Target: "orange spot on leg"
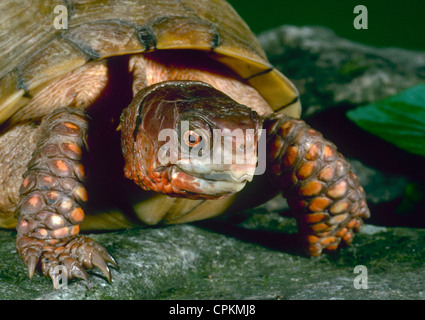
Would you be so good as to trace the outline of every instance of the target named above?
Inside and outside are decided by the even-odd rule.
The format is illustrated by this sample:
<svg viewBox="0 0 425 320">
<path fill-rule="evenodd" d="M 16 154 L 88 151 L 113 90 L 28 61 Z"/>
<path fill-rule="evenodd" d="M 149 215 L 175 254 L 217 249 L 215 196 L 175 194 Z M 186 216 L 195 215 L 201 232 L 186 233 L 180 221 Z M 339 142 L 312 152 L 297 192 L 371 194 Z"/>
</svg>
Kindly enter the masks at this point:
<svg viewBox="0 0 425 320">
<path fill-rule="evenodd" d="M 22 209 L 24 213 L 31 214 L 38 212 L 42 207 L 43 205 L 43 202 L 40 195 L 36 194 L 34 194 L 28 198 L 23 205 Z"/>
<path fill-rule="evenodd" d="M 330 245 L 326 247 L 326 250 L 330 251 L 334 251 L 338 248 L 338 244 L 333 244 L 335 245 Z"/>
<path fill-rule="evenodd" d="M 333 214 L 339 214 L 345 211 L 347 211 L 351 203 L 348 201 L 346 200 L 344 201 L 345 200 L 337 202 L 330 207 L 329 211 Z"/>
<path fill-rule="evenodd" d="M 330 181 L 332 180 L 334 176 L 333 175 L 333 171 L 331 167 L 326 167 L 319 173 L 318 178 L 323 181 Z"/>
<path fill-rule="evenodd" d="M 298 146 L 289 146 L 287 150 L 283 159 L 283 164 L 287 167 L 291 167 L 295 162 L 298 156 Z"/>
<path fill-rule="evenodd" d="M 40 198 L 37 196 L 32 196 L 32 197 L 28 199 L 28 203 L 32 206 L 34 207 L 38 205 L 40 202 Z"/>
<path fill-rule="evenodd" d="M 57 214 L 52 214 L 48 219 L 46 222 L 46 224 L 50 227 L 48 228 L 54 229 L 61 228 L 65 226 L 65 222 L 62 216 L 61 216 Z"/>
<path fill-rule="evenodd" d="M 85 215 L 84 212 L 82 208 L 78 207 L 79 208 L 75 208 L 71 213 L 69 217 L 72 223 L 77 224 L 81 223 L 84 219 Z"/>
<path fill-rule="evenodd" d="M 315 162 L 314 162 L 311 161 L 307 162 L 300 167 L 297 172 L 297 175 L 299 179 L 305 179 L 311 176 L 315 167 Z"/>
<path fill-rule="evenodd" d="M 320 241 L 323 246 L 325 246 L 333 243 L 336 242 L 337 239 L 335 237 L 331 236 L 329 237 L 324 238 Z"/>
<path fill-rule="evenodd" d="M 320 256 L 320 255 L 322 251 L 322 246 L 320 244 L 316 243 L 314 244 L 310 244 L 307 248 L 307 252 L 310 256 L 315 257 Z"/>
<path fill-rule="evenodd" d="M 22 183 L 23 187 L 25 187 L 25 189 L 28 185 L 30 181 L 30 178 L 28 177 L 26 177 Z"/>
<path fill-rule="evenodd" d="M 43 239 L 47 238 L 49 234 L 48 230 L 44 228 L 41 228 L 37 230 L 30 235 L 32 236 L 39 239 Z"/>
<path fill-rule="evenodd" d="M 76 226 L 71 227 L 71 235 L 75 236 L 76 235 L 79 233 L 79 225 L 74 225 Z"/>
<path fill-rule="evenodd" d="M 307 237 L 307 241 L 312 244 L 317 243 L 319 240 L 320 239 L 316 236 L 312 235 L 308 235 Z"/>
<path fill-rule="evenodd" d="M 324 149 L 324 154 L 323 152 L 324 160 L 327 161 L 331 161 L 335 159 L 336 155 L 336 150 L 333 148 L 329 146 L 326 146 Z"/>
<path fill-rule="evenodd" d="M 318 142 L 314 144 L 313 144 L 309 149 L 305 156 L 306 159 L 309 160 L 315 160 L 318 158 L 319 158 L 322 145 L 322 144 Z"/>
<path fill-rule="evenodd" d="M 350 229 L 354 228 L 357 224 L 357 220 L 355 219 L 352 220 L 345 226 Z"/>
<path fill-rule="evenodd" d="M 312 230 L 317 232 L 320 231 L 324 230 L 329 227 L 328 226 L 328 225 L 324 223 L 320 223 L 316 224 L 312 226 L 311 227 Z"/>
<path fill-rule="evenodd" d="M 347 191 L 347 182 L 344 180 L 342 180 L 336 183 L 328 189 L 326 194 L 330 197 L 334 199 L 340 198 L 345 195 L 345 194 Z"/>
<path fill-rule="evenodd" d="M 67 171 L 68 170 L 68 166 L 66 164 L 63 160 L 60 160 L 56 161 L 56 166 L 59 170 L 63 171 Z"/>
<path fill-rule="evenodd" d="M 329 220 L 328 223 L 333 225 L 334 224 L 338 224 L 345 220 L 348 216 L 348 213 L 344 213 L 346 214 L 341 214 L 334 217 Z"/>
<path fill-rule="evenodd" d="M 67 237 L 71 235 L 71 231 L 70 227 L 62 227 L 64 228 L 57 229 L 52 231 L 51 234 L 53 238 L 59 239 Z"/>
<path fill-rule="evenodd" d="M 310 202 L 309 209 L 310 210 L 314 212 L 319 212 L 324 210 L 331 202 L 332 201 L 328 198 L 324 197 L 316 197 Z"/>
<path fill-rule="evenodd" d="M 300 193 L 305 196 L 312 196 L 317 194 L 322 190 L 323 186 L 319 181 L 314 180 L 307 182 L 307 183 L 300 187 Z"/>
<path fill-rule="evenodd" d="M 84 187 L 80 186 L 75 189 L 73 193 L 75 197 L 79 200 L 83 202 L 87 202 L 88 201 L 88 197 L 86 189 Z"/>
<path fill-rule="evenodd" d="M 315 213 L 311 214 L 305 215 L 304 220 L 305 222 L 310 223 L 316 223 L 322 221 L 328 217 L 328 215 L 324 213 Z"/>
<path fill-rule="evenodd" d="M 342 238 L 347 232 L 349 230 L 346 228 L 344 228 L 335 233 L 335 236 L 338 237 Z"/>
</svg>

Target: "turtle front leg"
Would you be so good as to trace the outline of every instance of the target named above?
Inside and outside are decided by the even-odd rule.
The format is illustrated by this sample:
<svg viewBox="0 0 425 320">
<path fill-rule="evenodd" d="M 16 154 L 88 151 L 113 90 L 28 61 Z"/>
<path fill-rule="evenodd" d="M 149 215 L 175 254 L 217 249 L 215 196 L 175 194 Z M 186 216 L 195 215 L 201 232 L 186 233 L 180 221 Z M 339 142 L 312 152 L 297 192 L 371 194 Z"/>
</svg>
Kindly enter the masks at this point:
<svg viewBox="0 0 425 320">
<path fill-rule="evenodd" d="M 296 219 L 303 248 L 310 256 L 319 256 L 323 249 L 331 251 L 337 249 L 340 244 L 351 244 L 353 237 L 353 233 L 361 228 L 363 223 L 362 218 L 366 218 L 370 215 L 365 199 L 365 194 L 347 160 L 340 154 L 332 143 L 322 137 L 320 133 L 312 129 L 303 121 L 285 115 L 275 114 L 265 120 L 265 128 L 267 132 L 267 155 L 269 168 L 272 178 L 282 191 Z"/>
<path fill-rule="evenodd" d="M 65 271 L 68 279 L 75 277 L 85 279 L 90 289 L 88 276 L 84 268 L 89 268 L 96 266 L 102 270 L 110 282 L 110 273 L 106 261 L 116 266 L 115 261 L 103 247 L 97 244 L 91 239 L 79 235 L 79 225 L 83 222 L 84 216 L 83 205 L 87 200 L 87 193 L 84 186 L 85 174 L 81 159 L 86 144 L 87 126 L 87 117 L 84 111 L 73 108 L 63 108 L 43 119 L 40 128 L 40 138 L 27 168 L 20 190 L 20 200 L 16 209 L 15 215 L 18 220 L 16 247 L 21 258 L 29 269 L 29 277 L 32 277 L 37 266 L 41 267 L 41 272 L 46 276 L 51 277 L 55 286 L 56 267 L 60 265 Z"/>
</svg>

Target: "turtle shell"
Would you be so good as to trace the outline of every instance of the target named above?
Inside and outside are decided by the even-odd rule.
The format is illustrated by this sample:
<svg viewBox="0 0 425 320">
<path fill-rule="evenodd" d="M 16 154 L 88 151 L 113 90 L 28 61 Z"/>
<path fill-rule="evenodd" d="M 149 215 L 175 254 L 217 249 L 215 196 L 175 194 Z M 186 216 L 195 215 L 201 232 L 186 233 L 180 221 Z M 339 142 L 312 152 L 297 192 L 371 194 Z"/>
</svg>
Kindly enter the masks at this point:
<svg viewBox="0 0 425 320">
<path fill-rule="evenodd" d="M 298 92 L 289 80 L 277 70 L 271 66 L 258 42 L 246 24 L 228 3 L 222 0 L 60 0 L 39 1 L 36 6 L 33 1 L 3 0 L 0 5 L 0 96 L 0 124 L 6 121 L 28 103 L 31 98 L 55 79 L 91 61 L 121 55 L 171 49 L 187 49 L 207 51 L 215 59 L 228 66 L 259 91 L 274 111 L 280 111 L 295 117 L 299 117 L 301 108 L 299 103 Z"/>
</svg>

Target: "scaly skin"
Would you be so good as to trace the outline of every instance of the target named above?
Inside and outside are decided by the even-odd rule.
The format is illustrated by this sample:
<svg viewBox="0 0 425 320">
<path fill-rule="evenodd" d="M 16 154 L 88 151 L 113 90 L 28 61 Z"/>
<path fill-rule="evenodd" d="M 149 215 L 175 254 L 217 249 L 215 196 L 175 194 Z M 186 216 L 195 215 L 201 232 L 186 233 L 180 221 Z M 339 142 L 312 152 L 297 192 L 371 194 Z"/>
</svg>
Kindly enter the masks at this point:
<svg viewBox="0 0 425 320">
<path fill-rule="evenodd" d="M 323 249 L 334 250 L 341 244 L 350 244 L 353 239 L 353 233 L 361 228 L 363 223 L 362 218 L 366 218 L 370 215 L 365 199 L 365 194 L 349 164 L 332 143 L 322 137 L 320 133 L 310 128 L 304 121 L 292 118 L 285 115 L 273 115 L 265 121 L 264 127 L 267 131 L 267 146 L 268 168 L 272 179 L 283 192 L 296 218 L 302 245 L 307 254 L 314 256 L 320 255 Z"/>
<path fill-rule="evenodd" d="M 85 177 L 84 168 L 80 161 L 84 152 L 87 127 L 87 117 L 83 111 L 73 108 L 64 108 L 43 119 L 40 129 L 41 135 L 34 153 L 28 165 L 20 191 L 20 200 L 15 213 L 17 220 L 17 237 L 16 244 L 19 255 L 29 269 L 29 275 L 31 279 L 37 266 L 40 266 L 43 274 L 52 278 L 54 284 L 58 283 L 54 279 L 56 275 L 55 268 L 59 265 L 66 267 L 66 276 L 70 279 L 74 277 L 85 279 L 90 287 L 89 279 L 84 268 L 99 267 L 110 281 L 110 272 L 105 262 L 109 262 L 116 266 L 115 262 L 105 249 L 90 239 L 79 235 L 79 226 L 84 218 L 83 206 L 87 200 L 87 194 L 84 184 Z"/>
</svg>

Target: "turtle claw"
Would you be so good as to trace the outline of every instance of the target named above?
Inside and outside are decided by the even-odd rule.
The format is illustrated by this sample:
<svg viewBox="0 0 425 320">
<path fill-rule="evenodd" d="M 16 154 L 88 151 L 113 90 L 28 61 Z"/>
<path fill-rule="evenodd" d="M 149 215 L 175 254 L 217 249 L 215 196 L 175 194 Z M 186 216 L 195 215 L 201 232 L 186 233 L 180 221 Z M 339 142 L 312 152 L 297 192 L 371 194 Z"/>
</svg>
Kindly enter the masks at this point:
<svg viewBox="0 0 425 320">
<path fill-rule="evenodd" d="M 92 241 L 90 244 L 93 248 L 93 253 L 100 255 L 100 257 L 96 257 L 96 259 L 103 260 L 103 262 L 110 263 L 115 269 L 119 269 L 117 262 L 115 260 L 108 252 L 104 247 Z"/>
<path fill-rule="evenodd" d="M 108 263 L 110 263 L 117 271 L 119 268 L 119 267 L 117 263 L 113 257 L 105 250 L 104 252 L 100 252 L 100 253 L 102 256 L 103 260 L 104 260 Z"/>
<path fill-rule="evenodd" d="M 70 278 L 77 278 L 81 279 L 85 281 L 89 290 L 91 289 L 91 285 L 88 274 L 87 273 L 83 267 L 78 263 L 76 262 L 72 267 L 69 272 L 70 276 Z"/>
<path fill-rule="evenodd" d="M 27 259 L 26 264 L 28 268 L 29 276 L 30 279 L 32 279 L 33 275 L 34 275 L 37 264 L 39 260 L 39 258 L 33 255 Z"/>
<path fill-rule="evenodd" d="M 85 269 L 95 267 L 99 268 L 104 274 L 109 283 L 111 283 L 111 273 L 107 263 L 110 263 L 114 268 L 118 268 L 116 261 L 107 251 L 104 247 L 100 246 L 91 239 L 83 236 L 77 236 L 65 242 L 58 242 L 54 245 L 42 242 L 37 239 L 29 239 L 28 237 L 18 243 L 17 247 L 21 257 L 27 266 L 29 271 L 29 278 L 32 278 L 38 265 L 40 265 L 41 272 L 52 279 L 55 290 L 61 287 L 60 280 L 68 280 L 74 278 L 78 278 L 85 281 L 89 290 L 91 289 L 91 285 L 88 274 Z"/>
<path fill-rule="evenodd" d="M 111 274 L 109 269 L 104 259 L 101 254 L 100 255 L 97 251 L 93 251 L 91 259 L 92 259 L 92 264 L 101 270 L 105 275 L 109 283 L 111 283 Z"/>
</svg>

